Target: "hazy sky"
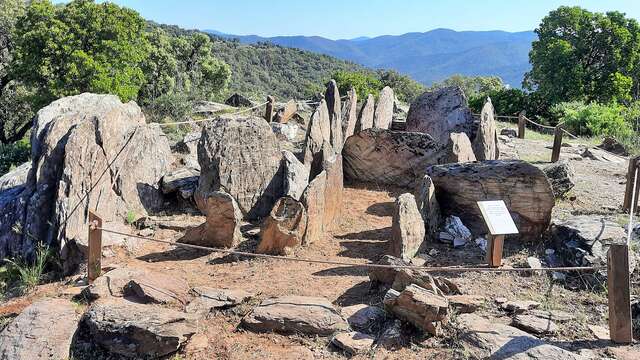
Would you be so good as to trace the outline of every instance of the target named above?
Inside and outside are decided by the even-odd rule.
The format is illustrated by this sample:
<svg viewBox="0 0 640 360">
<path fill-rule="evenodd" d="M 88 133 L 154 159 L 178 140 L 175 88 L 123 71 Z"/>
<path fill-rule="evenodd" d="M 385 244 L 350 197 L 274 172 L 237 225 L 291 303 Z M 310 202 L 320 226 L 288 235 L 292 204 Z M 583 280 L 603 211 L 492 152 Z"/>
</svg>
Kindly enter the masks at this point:
<svg viewBox="0 0 640 360">
<path fill-rule="evenodd" d="M 436 28 L 450 28 L 456 30 L 496 30 L 515 31 L 532 30 L 549 11 L 561 5 L 578 5 L 593 11 L 602 11 L 618 10 L 633 18 L 640 19 L 640 0 L 594 0 L 572 1 L 538 0 L 393 0 L 323 0 L 319 1 L 269 0 L 113 0 L 113 2 L 135 9 L 146 18 L 162 23 L 178 25 L 185 28 L 212 29 L 227 33 L 242 35 L 253 34 L 265 36 L 288 35 L 317 35 L 333 39 L 427 31 Z"/>
</svg>

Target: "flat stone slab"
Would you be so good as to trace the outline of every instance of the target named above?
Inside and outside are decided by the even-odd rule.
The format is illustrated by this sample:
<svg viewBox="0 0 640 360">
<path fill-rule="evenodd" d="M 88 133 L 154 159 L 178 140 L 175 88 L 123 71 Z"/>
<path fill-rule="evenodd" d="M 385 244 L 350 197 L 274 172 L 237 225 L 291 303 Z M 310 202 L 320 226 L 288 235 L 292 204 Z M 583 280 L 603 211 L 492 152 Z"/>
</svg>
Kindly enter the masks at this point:
<svg viewBox="0 0 640 360">
<path fill-rule="evenodd" d="M 541 305 L 539 302 L 527 300 L 521 301 L 508 301 L 501 304 L 500 305 L 503 310 L 517 314 L 520 314 L 533 309 L 537 308 Z"/>
<path fill-rule="evenodd" d="M 386 312 L 381 308 L 364 304 L 358 304 L 342 308 L 342 313 L 352 328 L 357 330 L 369 333 L 378 329 L 382 324 L 386 317 Z"/>
<path fill-rule="evenodd" d="M 186 312 L 191 313 L 207 313 L 216 309 L 222 309 L 236 306 L 249 300 L 254 295 L 250 293 L 239 289 L 235 290 L 231 289 L 222 289 L 203 287 L 198 287 L 191 290 L 197 297 L 187 305 Z"/>
<path fill-rule="evenodd" d="M 368 352 L 374 344 L 375 338 L 369 335 L 363 333 L 357 332 L 345 332 L 336 334 L 332 339 L 331 343 L 348 353 L 352 355 Z"/>
<path fill-rule="evenodd" d="M 512 320 L 512 325 L 520 329 L 530 333 L 542 335 L 551 334 L 556 333 L 558 328 L 556 324 L 552 320 L 548 319 L 541 318 L 534 315 L 521 314 L 515 316 Z"/>
</svg>

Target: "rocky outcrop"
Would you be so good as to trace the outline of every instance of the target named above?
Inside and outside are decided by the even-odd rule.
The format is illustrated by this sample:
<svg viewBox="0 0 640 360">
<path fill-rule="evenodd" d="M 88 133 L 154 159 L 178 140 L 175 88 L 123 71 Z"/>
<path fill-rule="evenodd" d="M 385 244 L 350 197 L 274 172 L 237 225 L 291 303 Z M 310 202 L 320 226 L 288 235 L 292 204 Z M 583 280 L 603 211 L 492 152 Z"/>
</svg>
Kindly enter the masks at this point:
<svg viewBox="0 0 640 360">
<path fill-rule="evenodd" d="M 71 343 L 78 326 L 78 322 L 81 316 L 77 311 L 77 306 L 69 300 L 61 299 L 44 299 L 33 303 L 21 312 L 0 334 L 0 359 L 65 359 L 69 358 Z"/>
<path fill-rule="evenodd" d="M 435 193 L 435 187 L 431 178 L 427 175 L 425 175 L 418 184 L 414 193 L 414 195 L 417 207 L 421 214 L 424 222 L 425 230 L 425 241 L 434 241 L 442 221 L 440 209 Z"/>
<path fill-rule="evenodd" d="M 352 180 L 402 186 L 414 186 L 424 174 L 424 170 L 427 166 L 446 162 L 447 154 L 445 147 L 435 141 L 427 134 L 378 129 L 368 129 L 348 138 L 343 150 L 345 177 Z"/>
<path fill-rule="evenodd" d="M 494 117 L 494 109 L 490 99 L 488 97 L 481 111 L 480 117 L 480 121 L 476 135 L 473 142 L 473 151 L 477 160 L 480 161 L 498 159 L 499 155 L 496 124 Z"/>
<path fill-rule="evenodd" d="M 566 160 L 561 160 L 561 161 L 548 165 L 543 168 L 543 171 L 551 184 L 555 198 L 561 198 L 573 188 L 576 182 L 574 169 L 570 163 Z"/>
<path fill-rule="evenodd" d="M 357 119 L 357 94 L 355 89 L 351 88 L 347 93 L 347 98 L 342 104 L 342 124 L 343 134 L 345 141 L 348 137 L 353 135 L 355 131 Z"/>
<path fill-rule="evenodd" d="M 373 122 L 373 127 L 381 129 L 389 129 L 392 121 L 394 108 L 394 98 L 395 100 L 393 89 L 387 86 L 385 86 L 381 91 L 378 98 L 378 101 L 375 108 Z"/>
<path fill-rule="evenodd" d="M 157 306 L 142 305 L 124 300 L 116 300 L 97 303 L 91 306 L 85 316 L 84 321 L 91 336 L 92 341 L 113 353 L 127 357 L 138 358 L 148 357 L 153 358 L 161 357 L 177 351 L 197 330 L 197 316 Z"/>
<path fill-rule="evenodd" d="M 195 197 L 201 211 L 206 212 L 206 208 L 201 207 L 207 194 L 217 191 L 224 191 L 234 198 L 243 214 L 249 219 L 257 219 L 267 215 L 275 202 L 282 194 L 282 178 L 281 161 L 282 155 L 276 138 L 267 122 L 263 119 L 251 116 L 245 117 L 235 117 L 227 116 L 208 123 L 203 129 L 201 138 L 198 144 L 198 156 L 201 172 Z"/>
<path fill-rule="evenodd" d="M 511 214 L 519 231 L 519 238 L 526 240 L 538 240 L 543 232 L 549 225 L 551 218 L 551 211 L 556 202 L 549 182 L 543 172 L 534 166 L 523 161 L 513 160 L 504 161 L 494 160 L 492 161 L 439 165 L 432 166 L 427 169 L 427 173 L 434 182 L 436 189 L 436 195 L 442 211 L 445 216 L 454 215 L 460 217 L 465 225 L 476 235 L 486 233 L 486 228 L 479 209 L 476 201 L 500 199 L 504 201 Z"/>
<path fill-rule="evenodd" d="M 261 239 L 255 252 L 261 253 L 279 255 L 286 255 L 291 253 L 293 249 L 301 245 L 307 226 L 307 214 L 303 205 L 294 199 L 289 197 L 283 197 L 277 201 L 269 216 L 263 222 L 260 233 Z"/>
<path fill-rule="evenodd" d="M 416 204 L 415 198 L 412 194 L 406 193 L 399 196 L 396 201 L 392 221 L 392 236 L 389 242 L 389 254 L 404 260 L 409 260 L 415 256 L 423 242 L 425 238 L 425 224 Z"/>
<path fill-rule="evenodd" d="M 100 214 L 104 222 L 121 221 L 129 214 L 143 215 L 158 210 L 163 204 L 163 197 L 157 185 L 161 176 L 167 172 L 173 160 L 167 139 L 157 125 L 148 125 L 140 108 L 132 102 L 123 105 L 116 96 L 85 93 L 60 99 L 41 109 L 34 119 L 31 138 L 32 150 L 32 167 L 23 190 L 14 192 L 11 197 L 0 196 L 0 258 L 12 256 L 31 257 L 34 251 L 34 238 L 59 249 L 65 269 L 72 270 L 82 259 L 87 247 L 88 209 Z M 20 228 L 20 232 L 10 230 L 16 226 Z"/>
<path fill-rule="evenodd" d="M 299 161 L 295 155 L 289 151 L 283 151 L 284 174 L 283 177 L 283 196 L 288 196 L 296 200 L 300 200 L 301 197 L 309 182 L 309 168 Z"/>
<path fill-rule="evenodd" d="M 309 244 L 318 241 L 324 236 L 325 226 L 325 194 L 327 190 L 327 175 L 326 171 L 322 171 L 308 185 L 304 192 L 301 200 L 307 211 L 308 220 L 307 227 L 303 240 L 304 244 Z"/>
<path fill-rule="evenodd" d="M 447 162 L 450 163 L 469 162 L 477 160 L 471 143 L 468 137 L 465 133 L 450 133 L 449 137 L 449 141 L 447 144 L 447 151 L 448 155 Z"/>
<path fill-rule="evenodd" d="M 342 127 L 342 115 L 340 94 L 335 80 L 331 80 L 327 85 L 327 88 L 325 94 L 329 115 L 330 129 L 330 143 L 334 149 L 335 149 L 339 152 L 344 142 Z"/>
<path fill-rule="evenodd" d="M 400 292 L 391 289 L 385 294 L 384 301 L 385 309 L 402 319 L 411 323 L 420 329 L 434 335 L 439 335 L 440 322 L 446 321 L 448 313 L 448 300 L 443 296 L 439 295 L 435 292 L 424 289 L 416 285 L 411 285 Z"/>
<path fill-rule="evenodd" d="M 238 204 L 235 199 L 231 195 L 221 191 L 215 191 L 207 193 L 200 192 L 196 200 L 199 208 L 206 216 L 206 222 L 195 228 L 189 230 L 179 241 L 185 243 L 210 247 L 235 247 L 242 239 L 242 235 L 240 231 L 240 227 L 242 220 L 242 214 Z"/>
<path fill-rule="evenodd" d="M 437 141 L 443 144 L 447 144 L 450 133 L 466 133 L 470 140 L 475 138 L 473 131 L 473 119 L 472 114 L 467 104 L 467 100 L 461 88 L 456 86 L 442 88 L 432 91 L 425 92 L 414 101 L 411 105 L 407 116 L 406 125 L 407 131 L 412 131 L 425 133 L 430 135 Z"/>
<path fill-rule="evenodd" d="M 242 319 L 242 325 L 251 331 L 264 332 L 297 333 L 326 336 L 338 331 L 347 330 L 349 326 L 329 301 L 323 298 L 298 296 L 285 296 L 265 300 L 250 313 Z"/>
<path fill-rule="evenodd" d="M 5 174 L 0 177 L 0 192 L 6 190 L 24 186 L 27 180 L 28 175 L 31 168 L 31 162 L 27 162 L 19 166 L 13 170 Z"/>
<path fill-rule="evenodd" d="M 373 127 L 373 121 L 375 106 L 375 100 L 372 94 L 368 94 L 360 110 L 356 124 L 354 135 L 362 131 Z"/>
</svg>

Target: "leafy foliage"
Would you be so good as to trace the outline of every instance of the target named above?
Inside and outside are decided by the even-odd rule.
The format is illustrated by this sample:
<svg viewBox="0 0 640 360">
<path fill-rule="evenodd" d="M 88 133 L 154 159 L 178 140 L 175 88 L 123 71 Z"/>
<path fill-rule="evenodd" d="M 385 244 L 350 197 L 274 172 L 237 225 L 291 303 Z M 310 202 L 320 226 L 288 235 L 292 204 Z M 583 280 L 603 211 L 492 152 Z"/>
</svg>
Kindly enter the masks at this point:
<svg viewBox="0 0 640 360">
<path fill-rule="evenodd" d="M 592 103 L 586 104 L 582 102 L 564 102 L 552 106 L 552 112 L 556 118 L 563 122 L 567 130 L 577 135 L 596 136 L 612 136 L 621 139 L 629 139 L 633 134 L 633 129 L 629 123 L 625 118 L 625 107 L 614 103 L 607 105 Z"/>
<path fill-rule="evenodd" d="M 505 85 L 499 77 L 493 76 L 467 76 L 456 74 L 440 82 L 434 84 L 429 88 L 432 90 L 452 86 L 459 86 L 463 91 L 467 98 L 467 99 L 471 99 L 479 97 L 486 97 L 487 94 L 494 91 L 505 89 Z"/>
<path fill-rule="evenodd" d="M 9 171 L 14 167 L 28 161 L 30 154 L 30 145 L 28 140 L 24 139 L 14 143 L 0 144 L 0 176 L 1 176 Z"/>
<path fill-rule="evenodd" d="M 334 73 L 332 77 L 336 81 L 340 93 L 344 94 L 352 88 L 355 90 L 359 99 L 365 99 L 371 93 L 374 97 L 378 96 L 380 91 L 383 87 L 382 83 L 374 74 L 362 71 L 355 72 L 349 71 L 339 71 Z"/>
<path fill-rule="evenodd" d="M 398 100 L 409 103 L 413 102 L 414 100 L 426 90 L 425 86 L 409 77 L 401 74 L 394 70 L 378 70 L 377 73 L 380 80 L 383 86 L 388 86 L 392 88 Z"/>
</svg>

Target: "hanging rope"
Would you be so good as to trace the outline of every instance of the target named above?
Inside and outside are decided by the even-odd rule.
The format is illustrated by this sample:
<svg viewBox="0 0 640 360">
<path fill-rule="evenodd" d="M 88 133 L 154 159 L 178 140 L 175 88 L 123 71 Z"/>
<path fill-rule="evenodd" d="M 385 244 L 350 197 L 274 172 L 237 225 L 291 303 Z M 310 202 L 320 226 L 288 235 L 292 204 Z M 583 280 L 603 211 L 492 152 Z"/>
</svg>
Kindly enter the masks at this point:
<svg viewBox="0 0 640 360">
<path fill-rule="evenodd" d="M 176 122 L 162 123 L 156 123 L 160 126 L 165 126 L 180 125 L 184 124 L 197 123 L 211 121 L 216 119 L 219 117 L 212 117 L 214 118 L 209 118 L 194 120 L 189 120 Z M 224 115 L 234 115 L 246 112 L 266 105 L 269 102 L 266 102 L 259 104 L 249 108 L 243 109 L 232 113 L 228 113 Z"/>
</svg>

